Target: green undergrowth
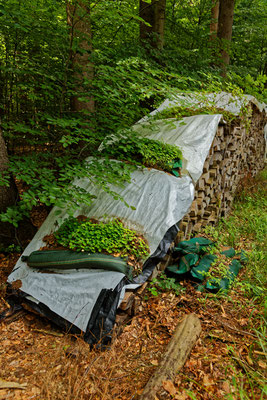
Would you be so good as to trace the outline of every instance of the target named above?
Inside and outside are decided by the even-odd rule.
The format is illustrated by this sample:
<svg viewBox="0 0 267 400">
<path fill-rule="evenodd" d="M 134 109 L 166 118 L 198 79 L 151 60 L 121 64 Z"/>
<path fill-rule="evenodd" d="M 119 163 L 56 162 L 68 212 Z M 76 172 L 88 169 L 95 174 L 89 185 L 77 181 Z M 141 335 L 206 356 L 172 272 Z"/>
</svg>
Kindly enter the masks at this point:
<svg viewBox="0 0 267 400">
<path fill-rule="evenodd" d="M 150 283 L 149 284 L 148 290 L 151 294 L 152 295 L 158 297 L 162 292 L 167 291 L 171 291 L 177 296 L 181 295 L 180 294 L 183 289 L 181 285 L 177 284 L 176 279 L 167 277 L 165 273 L 161 273 L 158 277 L 152 279 Z"/>
<path fill-rule="evenodd" d="M 107 139 L 103 144 L 104 148 L 103 152 L 106 156 L 120 160 L 132 162 L 150 168 L 154 168 L 166 171 L 171 172 L 175 163 L 180 163 L 181 167 L 182 151 L 176 146 L 168 144 L 155 140 L 140 137 L 139 135 L 132 131 L 128 133 L 120 135 L 113 141 Z"/>
<path fill-rule="evenodd" d="M 58 244 L 75 251 L 81 252 L 100 253 L 102 252 L 124 257 L 131 256 L 138 260 L 146 257 L 149 255 L 149 248 L 145 240 L 133 230 L 124 227 L 122 222 L 117 218 L 106 223 L 94 220 L 90 220 L 86 218 L 79 218 L 69 217 L 54 234 L 54 236 Z"/>
<path fill-rule="evenodd" d="M 233 284 L 232 291 L 227 294 L 228 300 L 233 303 L 233 307 L 244 307 L 250 310 L 249 321 L 249 327 L 253 332 L 255 339 L 249 349 L 249 357 L 252 357 L 251 365 L 243 360 L 239 355 L 237 346 L 233 345 L 228 348 L 234 364 L 242 368 L 242 372 L 237 372 L 232 375 L 232 383 L 235 388 L 235 392 L 243 399 L 261 399 L 266 398 L 267 392 L 266 380 L 263 373 L 266 372 L 267 358 L 267 281 L 267 201 L 266 191 L 267 171 L 265 168 L 255 179 L 247 178 L 243 184 L 243 188 L 237 195 L 231 215 L 226 219 L 222 220 L 218 227 L 206 227 L 205 232 L 212 239 L 216 241 L 217 246 L 224 245 L 232 246 L 239 250 L 241 249 L 245 250 L 248 257 L 248 262 Z M 257 361 L 254 360 L 255 350 L 259 353 Z M 237 398 L 230 395 L 226 399 L 231 400 Z M 257 364 L 262 366 L 259 368 L 255 367 Z"/>
</svg>

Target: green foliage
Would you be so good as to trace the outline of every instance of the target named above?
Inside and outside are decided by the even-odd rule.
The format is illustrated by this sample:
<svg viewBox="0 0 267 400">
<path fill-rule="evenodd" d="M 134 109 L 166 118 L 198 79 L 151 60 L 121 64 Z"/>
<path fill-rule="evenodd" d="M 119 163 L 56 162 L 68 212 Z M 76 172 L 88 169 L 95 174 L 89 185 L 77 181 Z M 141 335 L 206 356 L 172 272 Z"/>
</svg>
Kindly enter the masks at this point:
<svg viewBox="0 0 267 400">
<path fill-rule="evenodd" d="M 162 169 L 166 171 L 171 171 L 174 160 L 182 159 L 182 153 L 178 147 L 155 140 L 144 138 L 133 131 L 129 132 L 125 132 L 113 140 L 110 137 L 106 138 L 103 144 L 104 149 L 103 154 L 116 159 L 139 163 L 147 167 L 152 167 Z"/>
<path fill-rule="evenodd" d="M 210 270 L 203 272 L 203 276 L 205 281 L 210 283 L 210 285 L 215 286 L 215 287 L 219 285 L 221 280 L 225 278 L 229 278 L 229 265 L 231 261 L 230 259 L 221 254 L 217 254 L 216 253 L 214 249 L 213 250 L 213 254 L 216 254 L 217 259 L 211 264 Z M 231 281 L 232 285 L 233 281 Z"/>
<path fill-rule="evenodd" d="M 161 293 L 165 291 L 173 291 L 177 296 L 180 295 L 183 288 L 180 284 L 176 282 L 175 278 L 171 278 L 167 277 L 164 273 L 162 273 L 156 278 L 152 279 L 148 288 L 148 290 L 153 296 L 157 296 Z"/>
<path fill-rule="evenodd" d="M 115 219 L 105 223 L 103 222 L 93 222 L 89 220 L 79 221 L 76 218 L 70 217 L 62 225 L 54 235 L 59 244 L 72 250 L 79 251 L 84 251 L 92 253 L 99 252 L 106 252 L 111 254 L 118 253 L 122 256 L 133 256 L 138 259 L 146 258 L 149 254 L 149 249 L 146 243 L 135 231 L 125 228 L 120 220 Z"/>
<path fill-rule="evenodd" d="M 215 64 L 210 67 L 211 51 L 209 43 L 209 30 L 211 1 L 202 0 L 179 2 L 167 1 L 165 47 L 162 51 L 140 46 L 138 6 L 135 0 L 126 0 L 120 3 L 109 0 L 87 3 L 91 7 L 90 18 L 92 33 L 92 50 L 90 57 L 94 67 L 94 76 L 92 80 L 86 78 L 77 85 L 77 76 L 74 72 L 72 63 L 74 52 L 85 53 L 77 36 L 72 42 L 66 19 L 66 3 L 62 1 L 42 0 L 0 0 L 0 111 L 2 132 L 10 155 L 9 171 L 0 178 L 0 185 L 8 186 L 10 176 L 16 177 L 23 188 L 23 193 L 16 206 L 9 208 L 0 218 L 16 225 L 23 215 L 27 215 L 32 207 L 41 202 L 47 205 L 68 206 L 71 211 L 81 202 L 88 204 L 93 200 L 93 196 L 70 184 L 75 176 L 87 177 L 91 182 L 109 191 L 108 183 L 121 182 L 129 179 L 129 166 L 123 167 L 111 162 L 85 167 L 84 158 L 88 155 L 95 157 L 100 155 L 97 150 L 104 138 L 110 135 L 121 136 L 120 132 L 130 127 L 147 112 L 156 107 L 167 97 L 178 91 L 208 91 L 235 90 L 240 86 L 246 93 L 266 98 L 266 61 L 265 54 L 266 42 L 264 12 L 266 6 L 263 0 L 237 2 L 233 35 L 233 64 L 230 69 L 227 81 L 223 80 Z M 168 163 L 177 158 L 174 149 L 154 143 L 150 147 L 144 140 L 138 145 L 139 138 L 133 136 L 125 145 L 135 162 L 170 170 Z M 86 102 L 93 97 L 96 108 L 91 112 L 72 112 L 71 103 L 75 95 Z M 121 148 L 115 157 L 129 160 L 130 156 Z"/>
<path fill-rule="evenodd" d="M 240 192 L 238 197 L 235 202 L 233 211 L 227 219 L 223 219 L 218 227 L 206 227 L 204 232 L 217 241 L 217 245 L 227 245 L 235 247 L 243 248 L 248 256 L 248 262 L 246 265 L 246 273 L 242 280 L 236 279 L 234 282 L 234 287 L 238 287 L 246 297 L 253 298 L 258 302 L 263 302 L 266 298 L 267 276 L 266 272 L 267 260 L 267 255 L 266 251 L 267 245 L 267 222 L 265 209 L 267 208 L 265 183 L 266 179 L 266 169 L 257 176 L 256 181 L 248 181 L 245 188 Z"/>
<path fill-rule="evenodd" d="M 112 196 L 123 201 L 123 200 L 116 192 L 111 190 L 109 184 L 114 184 L 123 186 L 124 182 L 129 182 L 130 178 L 130 174 L 134 168 L 130 165 L 109 160 L 102 159 L 92 159 L 88 161 L 80 161 L 75 159 L 71 153 L 68 155 L 54 156 L 53 160 L 50 153 L 45 153 L 31 154 L 22 158 L 18 156 L 11 157 L 8 171 L 0 175 L 0 185 L 7 185 L 9 180 L 9 173 L 13 174 L 17 179 L 25 185 L 25 189 L 22 194 L 17 204 L 8 208 L 5 213 L 0 213 L 0 220 L 4 222 L 9 222 L 16 226 L 23 216 L 28 216 L 32 207 L 41 203 L 47 206 L 56 206 L 60 208 L 66 207 L 70 215 L 81 203 L 90 206 L 95 196 L 90 193 L 73 182 L 76 177 L 87 179 L 92 182 L 101 189 L 107 192 Z"/>
<path fill-rule="evenodd" d="M 251 74 L 255 77 L 259 74 L 266 74 L 266 61 L 267 33 L 266 19 L 267 7 L 266 1 L 262 0 L 256 0 L 252 1 L 248 0 L 242 0 L 237 3 L 234 19 L 233 36 L 232 44 L 233 48 L 232 52 L 233 66 L 234 71 L 242 76 L 246 76 L 246 74 Z"/>
<path fill-rule="evenodd" d="M 0 253 L 10 254 L 15 253 L 21 253 L 22 250 L 20 246 L 18 245 L 12 244 L 7 247 L 2 247 L 0 244 Z"/>
<path fill-rule="evenodd" d="M 266 301 L 267 295 L 267 272 L 266 268 L 267 264 L 267 246 L 266 193 L 266 169 L 256 177 L 256 180 L 247 180 L 235 202 L 233 211 L 227 219 L 222 221 L 218 228 L 206 227 L 204 231 L 216 241 L 218 245 L 226 244 L 245 249 L 248 256 L 248 262 L 243 270 L 242 276 L 238 276 L 233 283 L 232 291 L 228 295 L 228 300 L 234 303 L 236 308 L 245 307 L 251 310 L 251 321 L 249 321 L 249 325 L 254 331 L 255 338 L 250 346 L 248 346 L 248 356 L 255 362 L 254 350 L 261 352 L 260 360 L 265 364 L 267 351 L 266 330 L 267 305 Z M 266 396 L 266 380 L 260 369 L 245 362 L 238 351 L 238 345 L 228 346 L 228 351 L 232 358 L 231 364 L 226 371 L 226 377 L 231 376 L 231 383 L 234 389 L 234 394 L 228 394 L 226 398 L 232 400 L 237 397 L 244 399 L 259 398 L 264 399 Z M 235 304 L 235 295 L 237 291 L 241 294 L 242 302 Z M 237 363 L 238 368 L 234 367 Z"/>
<path fill-rule="evenodd" d="M 244 76 L 240 76 L 240 75 L 233 71 L 232 71 L 228 78 L 228 79 L 233 81 L 238 87 L 242 88 L 243 92 L 252 95 L 258 99 L 258 100 L 263 102 L 267 102 L 267 88 L 266 90 L 267 75 L 265 74 L 259 74 L 255 77 L 254 77 L 250 74 L 249 73 Z"/>
</svg>

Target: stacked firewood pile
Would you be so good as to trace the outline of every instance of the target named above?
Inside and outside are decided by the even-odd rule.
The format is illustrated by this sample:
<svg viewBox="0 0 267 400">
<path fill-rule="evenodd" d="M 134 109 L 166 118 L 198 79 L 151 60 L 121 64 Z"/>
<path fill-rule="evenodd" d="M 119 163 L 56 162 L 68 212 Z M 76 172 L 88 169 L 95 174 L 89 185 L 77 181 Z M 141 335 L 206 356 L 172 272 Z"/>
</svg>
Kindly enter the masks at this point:
<svg viewBox="0 0 267 400">
<path fill-rule="evenodd" d="M 265 111 L 261 112 L 253 105 L 249 126 L 245 126 L 241 119 L 237 118 L 229 124 L 223 122 L 219 125 L 208 156 L 205 162 L 202 175 L 196 184 L 195 191 L 195 197 L 189 213 L 182 219 L 180 227 L 181 231 L 177 237 L 177 241 L 190 238 L 192 234 L 196 234 L 203 227 L 208 224 L 213 225 L 217 223 L 219 218 L 227 216 L 231 210 L 232 203 L 236 192 L 242 181 L 247 176 L 254 176 L 264 167 L 265 141 L 263 132 L 266 121 L 265 116 Z"/>
<path fill-rule="evenodd" d="M 264 128 L 266 121 L 265 112 L 260 112 L 256 107 L 252 105 L 252 112 L 249 125 L 244 123 L 242 119 L 238 117 L 230 123 L 221 122 L 218 128 L 212 144 L 207 158 L 205 162 L 202 175 L 196 184 L 195 191 L 195 197 L 189 212 L 182 220 L 180 224 L 180 231 L 175 241 L 185 240 L 196 234 L 206 225 L 215 225 L 221 217 L 225 217 L 229 214 L 237 190 L 246 176 L 255 176 L 264 166 L 265 149 Z M 128 290 L 118 311 L 116 319 L 116 325 L 118 332 L 121 328 L 122 324 L 126 322 L 142 308 L 141 303 L 142 296 L 147 284 L 147 282 L 136 291 Z M 171 254 L 167 254 L 160 264 L 155 268 L 151 278 L 156 277 L 171 261 Z"/>
<path fill-rule="evenodd" d="M 206 225 L 215 225 L 221 217 L 225 217 L 229 214 L 237 190 L 242 184 L 243 179 L 249 176 L 255 176 L 264 166 L 265 147 L 264 130 L 264 126 L 266 122 L 265 112 L 260 112 L 257 107 L 252 106 L 252 114 L 249 126 L 244 125 L 241 118 L 237 118 L 230 123 L 221 122 L 218 128 L 207 158 L 205 162 L 202 175 L 196 184 L 195 191 L 195 197 L 189 212 L 182 220 L 180 224 L 180 231 L 175 241 L 176 243 L 182 240 L 188 239 L 199 232 Z M 116 320 L 117 327 L 119 327 L 125 322 L 138 312 L 141 304 L 141 295 L 145 289 L 147 282 L 143 286 L 136 291 L 127 291 L 124 299 L 119 309 Z M 152 274 L 152 278 L 156 276 L 160 270 L 164 270 L 171 260 L 171 256 L 169 253 L 157 267 Z"/>
</svg>

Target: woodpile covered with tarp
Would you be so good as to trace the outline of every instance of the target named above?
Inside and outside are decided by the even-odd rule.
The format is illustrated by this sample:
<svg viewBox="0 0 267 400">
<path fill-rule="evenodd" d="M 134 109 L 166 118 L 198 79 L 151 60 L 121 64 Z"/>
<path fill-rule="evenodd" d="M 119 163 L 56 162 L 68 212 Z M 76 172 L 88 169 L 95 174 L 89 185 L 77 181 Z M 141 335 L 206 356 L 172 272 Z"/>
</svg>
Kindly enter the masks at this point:
<svg viewBox="0 0 267 400">
<path fill-rule="evenodd" d="M 72 184 L 96 197 L 91 206 L 80 204 L 73 217 L 81 216 L 105 222 L 118 217 L 127 229 L 132 229 L 145 238 L 149 248 L 149 254 L 142 262 L 140 273 L 131 280 L 123 272 L 93 268 L 89 269 L 77 269 L 73 264 L 73 269 L 63 270 L 43 271 L 32 268 L 27 263 L 27 257 L 46 246 L 43 238 L 54 233 L 69 216 L 68 205 L 61 209 L 54 207 L 32 240 L 26 248 L 8 279 L 8 284 L 21 283 L 15 295 L 36 312 L 46 316 L 60 326 L 76 334 L 82 332 L 86 341 L 91 344 L 101 342 L 104 346 L 110 342 L 115 321 L 118 327 L 140 309 L 143 292 L 149 278 L 160 268 L 164 269 L 171 257 L 170 249 L 173 242 L 198 232 L 204 225 L 213 224 L 229 213 L 234 196 L 239 184 L 248 174 L 253 176 L 264 167 L 264 155 L 265 149 L 264 136 L 265 110 L 255 99 L 247 96 L 241 99 L 225 93 L 213 95 L 204 95 L 200 100 L 195 94 L 179 95 L 171 100 L 166 100 L 159 108 L 136 124 L 132 129 L 149 141 L 158 141 L 179 148 L 182 153 L 182 166 L 179 176 L 158 168 L 139 166 L 131 173 L 131 180 L 122 187 L 115 184 L 110 186 L 110 193 L 93 184 L 88 177 L 76 178 Z M 180 104 L 187 110 L 187 116 L 179 118 L 169 117 L 160 112 Z M 207 113 L 198 111 L 202 106 L 203 101 L 212 102 L 214 109 Z M 188 108 L 193 105 L 195 109 L 193 115 L 188 114 Z M 94 159 L 90 157 L 86 161 L 91 164 Z"/>
<path fill-rule="evenodd" d="M 219 125 L 203 168 L 203 173 L 197 182 L 195 189 L 195 197 L 189 213 L 182 219 L 180 227 L 181 231 L 177 240 L 184 238 L 189 239 L 191 235 L 197 233 L 206 225 L 215 225 L 221 217 L 226 217 L 230 212 L 234 197 L 238 188 L 242 186 L 242 182 L 248 177 L 254 177 L 258 172 L 264 168 L 265 148 L 265 141 L 263 132 L 266 121 L 265 111 L 260 111 L 255 105 L 251 104 L 252 112 L 249 123 L 249 126 L 245 126 L 241 118 L 238 117 L 229 124 L 222 121 Z"/>
<path fill-rule="evenodd" d="M 193 93 L 179 94 L 171 100 L 167 100 L 156 110 L 151 113 L 152 119 L 150 124 L 154 126 L 150 133 L 144 130 L 144 135 L 160 140 L 177 144 L 182 150 L 186 164 L 183 172 L 191 177 L 195 187 L 194 199 L 189 213 L 185 215 L 180 224 L 181 231 L 178 235 L 176 241 L 187 239 L 199 232 L 204 226 L 216 224 L 220 218 L 229 215 L 236 192 L 246 178 L 253 177 L 264 168 L 266 155 L 266 145 L 264 133 L 267 129 L 266 112 L 266 105 L 258 102 L 254 97 L 246 95 L 239 97 L 224 92 L 215 94 L 211 93 L 207 94 Z M 190 140 L 192 155 L 189 148 L 186 155 L 184 152 L 186 140 L 177 136 L 174 143 L 173 139 L 177 130 L 181 129 L 178 122 L 173 119 L 176 128 L 172 130 L 171 124 L 167 130 L 161 128 L 162 134 L 155 133 L 156 126 L 161 124 L 161 120 L 157 120 L 158 116 L 171 115 L 177 106 L 182 114 L 183 107 L 187 115 L 192 109 L 192 117 L 182 119 L 181 125 L 187 124 L 190 118 L 200 122 L 195 124 L 192 134 L 200 137 L 199 144 L 203 143 L 211 130 L 210 124 L 206 125 L 206 135 L 200 136 L 201 124 L 200 113 L 204 118 L 205 109 L 216 118 L 216 113 L 221 114 L 217 129 L 211 144 L 206 141 L 205 146 L 209 146 L 207 156 L 203 165 L 198 161 L 197 146 L 193 146 Z M 202 174 L 193 176 L 187 162 L 188 153 L 192 157 L 191 164 L 198 164 L 198 169 L 202 170 Z M 148 124 L 149 118 L 147 117 L 140 121 L 141 125 Z M 203 149 L 200 149 L 203 163 Z M 154 123 L 152 118 L 157 119 Z"/>
</svg>

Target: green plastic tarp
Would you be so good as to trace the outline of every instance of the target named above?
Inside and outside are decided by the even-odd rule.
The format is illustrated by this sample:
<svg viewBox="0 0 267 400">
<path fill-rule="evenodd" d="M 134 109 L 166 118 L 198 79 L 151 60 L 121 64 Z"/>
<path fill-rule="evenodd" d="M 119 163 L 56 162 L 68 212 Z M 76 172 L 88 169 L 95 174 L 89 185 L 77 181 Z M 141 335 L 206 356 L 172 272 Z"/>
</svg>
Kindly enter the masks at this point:
<svg viewBox="0 0 267 400">
<path fill-rule="evenodd" d="M 233 247 L 219 253 L 229 258 L 239 257 L 239 260 L 233 259 L 229 265 L 227 271 L 224 272 L 224 276 L 220 278 L 211 277 L 203 284 L 200 282 L 204 282 L 212 265 L 219 258 L 214 254 L 207 254 L 215 243 L 205 237 L 196 237 L 186 241 L 182 241 L 177 244 L 173 251 L 173 257 L 179 259 L 178 263 L 168 266 L 165 272 L 170 273 L 180 279 L 186 274 L 201 283 L 198 287 L 199 291 L 205 288 L 211 291 L 228 290 L 232 282 L 235 278 L 242 267 L 241 263 L 247 261 L 247 257 L 243 251 L 237 255 Z"/>
</svg>

